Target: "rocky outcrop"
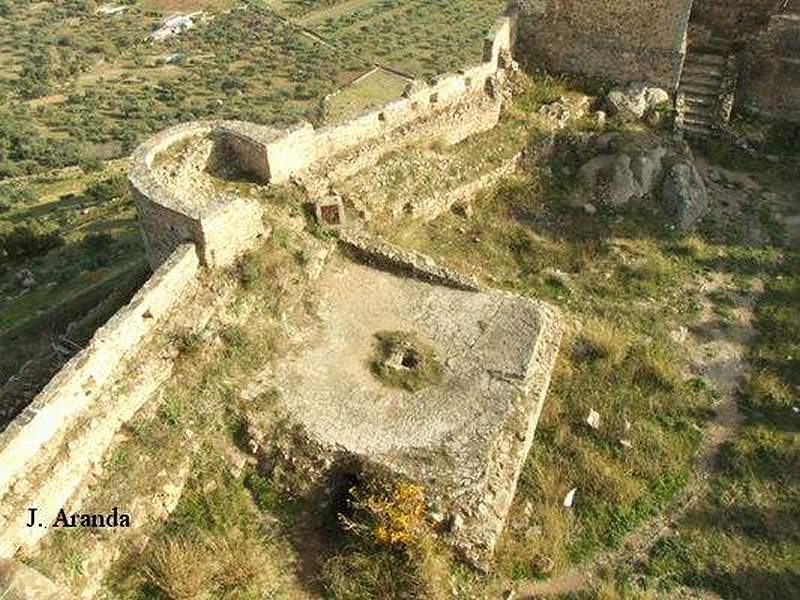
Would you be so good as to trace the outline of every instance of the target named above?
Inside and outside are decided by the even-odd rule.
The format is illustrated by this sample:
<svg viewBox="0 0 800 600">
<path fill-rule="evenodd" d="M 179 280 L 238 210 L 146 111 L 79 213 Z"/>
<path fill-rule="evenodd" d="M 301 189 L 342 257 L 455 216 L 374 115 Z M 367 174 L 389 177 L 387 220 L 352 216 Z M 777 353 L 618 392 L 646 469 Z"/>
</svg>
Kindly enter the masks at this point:
<svg viewBox="0 0 800 600">
<path fill-rule="evenodd" d="M 670 98 L 669 94 L 661 88 L 653 87 L 638 82 L 629 84 L 623 88 L 615 88 L 606 96 L 605 103 L 610 114 L 635 119 L 641 119 L 658 107 L 669 102 Z"/>
<path fill-rule="evenodd" d="M 549 129 L 559 130 L 565 128 L 570 122 L 581 118 L 587 115 L 591 102 L 591 97 L 581 95 L 572 97 L 562 96 L 555 102 L 541 106 L 537 113 L 542 118 Z"/>
<path fill-rule="evenodd" d="M 594 191 L 595 199 L 611 206 L 619 207 L 634 199 L 640 199 L 650 194 L 661 179 L 662 171 L 662 162 L 667 150 L 661 146 L 632 156 L 625 154 L 605 154 L 597 156 L 581 167 L 579 174 L 588 188 Z"/>
<path fill-rule="evenodd" d="M 702 177 L 693 161 L 684 161 L 673 166 L 666 175 L 662 184 L 662 198 L 670 212 L 674 217 L 675 228 L 683 232 L 690 230 L 707 212 L 709 203 L 706 187 Z"/>
</svg>

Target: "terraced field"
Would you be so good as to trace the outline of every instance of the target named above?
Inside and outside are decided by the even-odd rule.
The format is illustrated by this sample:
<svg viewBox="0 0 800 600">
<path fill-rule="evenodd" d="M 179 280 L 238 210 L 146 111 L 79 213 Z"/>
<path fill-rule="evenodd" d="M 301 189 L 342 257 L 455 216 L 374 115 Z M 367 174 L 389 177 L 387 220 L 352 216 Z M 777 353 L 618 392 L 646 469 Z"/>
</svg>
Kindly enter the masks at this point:
<svg viewBox="0 0 800 600">
<path fill-rule="evenodd" d="M 502 10 L 503 1 L 385 0 L 306 1 L 228 0 L 144 0 L 125 5 L 126 11 L 112 15 L 95 11 L 94 3 L 71 0 L 30 4 L 0 1 L 0 178 L 124 156 L 149 135 L 172 124 L 202 117 L 222 117 L 270 124 L 322 119 L 322 98 L 369 71 L 377 61 L 418 77 L 429 77 L 480 60 L 483 37 Z M 149 36 L 170 14 L 197 12 L 193 28 L 155 42 Z"/>
<path fill-rule="evenodd" d="M 0 424 L 22 402 L 47 380 L 54 369 L 87 342 L 96 328 L 124 304 L 145 278 L 146 272 L 142 242 L 124 175 L 125 161 L 114 161 L 103 170 L 86 175 L 79 170 L 22 181 L 0 183 L 0 347 L 14 350 L 0 355 Z M 30 359 L 36 359 L 17 380 L 10 380 Z"/>
</svg>

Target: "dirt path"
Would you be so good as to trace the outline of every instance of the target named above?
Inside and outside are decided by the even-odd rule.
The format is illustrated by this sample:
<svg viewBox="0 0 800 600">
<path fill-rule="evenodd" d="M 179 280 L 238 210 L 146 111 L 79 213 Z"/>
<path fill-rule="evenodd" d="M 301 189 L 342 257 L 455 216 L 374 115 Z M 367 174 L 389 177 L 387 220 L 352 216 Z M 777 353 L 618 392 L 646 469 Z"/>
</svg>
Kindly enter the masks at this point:
<svg viewBox="0 0 800 600">
<path fill-rule="evenodd" d="M 630 533 L 618 549 L 600 554 L 588 563 L 576 567 L 550 580 L 523 583 L 516 588 L 515 600 L 551 597 L 585 590 L 600 584 L 602 574 L 612 568 L 635 564 L 646 557 L 653 545 L 660 539 L 673 531 L 677 523 L 706 493 L 721 445 L 735 436 L 741 420 L 736 401 L 737 390 L 750 372 L 746 360 L 747 348 L 755 333 L 752 308 L 755 298 L 764 290 L 761 282 L 757 281 L 748 295 L 737 295 L 727 292 L 735 305 L 729 321 L 723 323 L 715 313 L 709 294 L 724 288 L 727 282 L 724 273 L 710 273 L 701 283 L 698 290 L 702 307 L 701 316 L 697 324 L 689 330 L 673 332 L 688 351 L 697 374 L 706 378 L 712 383 L 718 395 L 718 401 L 715 407 L 716 415 L 709 427 L 702 447 L 697 458 L 691 480 L 684 491 L 672 502 L 671 506 Z"/>
</svg>

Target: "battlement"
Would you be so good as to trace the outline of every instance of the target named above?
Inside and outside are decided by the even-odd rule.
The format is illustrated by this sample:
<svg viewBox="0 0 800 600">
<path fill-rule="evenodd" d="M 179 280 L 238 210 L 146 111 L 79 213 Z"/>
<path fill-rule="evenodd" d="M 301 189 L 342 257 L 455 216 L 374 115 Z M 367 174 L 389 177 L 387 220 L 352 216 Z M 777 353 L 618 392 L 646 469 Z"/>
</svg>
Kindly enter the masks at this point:
<svg viewBox="0 0 800 600">
<path fill-rule="evenodd" d="M 137 149 L 133 156 L 129 179 L 141 220 L 148 258 L 154 268 L 161 264 L 180 243 L 195 242 L 202 263 L 209 266 L 225 266 L 250 247 L 265 233 L 261 224 L 262 207 L 252 200 L 221 192 L 208 182 L 209 176 L 229 177 L 231 170 L 238 177 L 253 178 L 262 183 L 281 184 L 312 171 L 316 165 L 326 164 L 326 172 L 346 152 L 365 145 L 372 162 L 395 147 L 398 139 L 406 141 L 439 135 L 450 145 L 474 133 L 493 127 L 499 119 L 501 99 L 493 82 L 501 65 L 501 54 L 512 50 L 516 34 L 516 11 L 498 20 L 486 40 L 483 62 L 453 74 L 443 75 L 430 84 L 415 82 L 410 85 L 403 97 L 378 109 L 363 113 L 342 124 L 315 129 L 310 123 L 303 122 L 284 130 L 242 122 L 222 121 L 201 121 L 182 124 L 161 132 Z M 365 166 L 365 156 L 361 156 L 358 166 Z"/>
<path fill-rule="evenodd" d="M 263 219 L 264 207 L 253 199 L 231 192 L 218 182 L 245 180 L 265 184 L 281 184 L 300 177 L 321 176 L 313 170 L 351 159 L 346 153 L 359 152 L 360 167 L 411 141 L 441 137 L 451 144 L 497 124 L 502 101 L 499 81 L 503 54 L 512 51 L 517 21 L 513 12 L 499 19 L 486 40 L 484 61 L 454 74 L 445 75 L 430 84 L 414 83 L 401 99 L 339 125 L 317 129 L 305 122 L 281 129 L 234 121 L 197 121 L 174 126 L 154 136 L 133 153 L 129 178 L 153 275 L 128 305 L 97 331 L 90 344 L 64 367 L 32 402 L 0 435 L 0 506 L 0 558 L 13 556 L 20 547 L 32 547 L 47 530 L 23 527 L 27 506 L 38 506 L 44 511 L 62 506 L 77 496 L 86 478 L 101 461 L 117 430 L 139 410 L 171 372 L 171 362 L 163 348 L 166 325 L 180 313 L 188 329 L 201 327 L 220 298 L 211 292 L 204 296 L 198 281 L 204 270 L 223 267 L 257 244 L 266 233 Z"/>
</svg>

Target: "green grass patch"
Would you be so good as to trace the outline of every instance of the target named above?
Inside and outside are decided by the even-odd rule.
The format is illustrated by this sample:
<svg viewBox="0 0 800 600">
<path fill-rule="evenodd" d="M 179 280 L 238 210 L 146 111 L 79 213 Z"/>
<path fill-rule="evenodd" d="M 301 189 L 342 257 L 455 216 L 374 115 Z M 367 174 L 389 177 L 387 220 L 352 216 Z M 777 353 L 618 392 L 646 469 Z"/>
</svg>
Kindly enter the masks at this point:
<svg viewBox="0 0 800 600">
<path fill-rule="evenodd" d="M 370 365 L 370 370 L 379 381 L 390 387 L 400 388 L 410 392 L 417 392 L 429 386 L 441 384 L 443 379 L 442 368 L 438 360 L 434 349 L 420 340 L 413 334 L 402 332 L 380 332 L 375 334 L 376 342 L 376 354 Z"/>
</svg>

